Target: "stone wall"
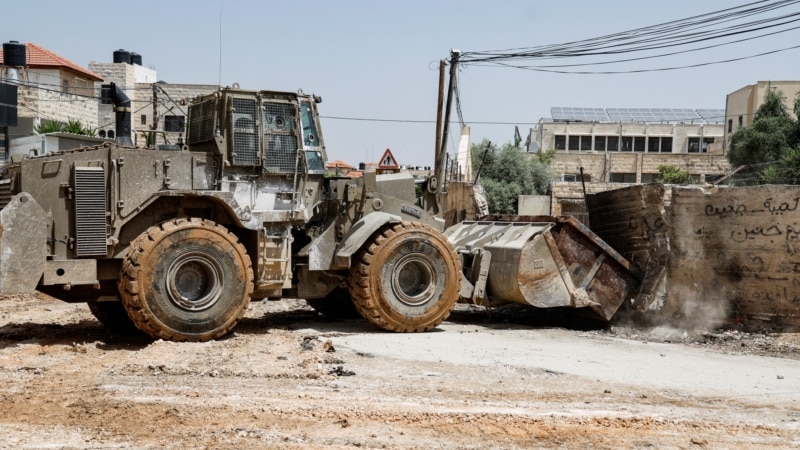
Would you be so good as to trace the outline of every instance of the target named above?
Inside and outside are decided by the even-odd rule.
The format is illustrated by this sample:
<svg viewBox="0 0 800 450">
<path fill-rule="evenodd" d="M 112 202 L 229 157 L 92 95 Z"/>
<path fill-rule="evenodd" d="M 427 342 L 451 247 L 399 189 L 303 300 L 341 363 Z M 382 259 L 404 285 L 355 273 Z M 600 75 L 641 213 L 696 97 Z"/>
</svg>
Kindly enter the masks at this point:
<svg viewBox="0 0 800 450">
<path fill-rule="evenodd" d="M 651 182 L 658 173 L 658 166 L 663 165 L 671 165 L 695 175 L 700 182 L 705 181 L 707 175 L 723 175 L 729 173 L 731 169 L 726 157 L 721 155 L 703 154 L 617 153 L 557 152 L 551 166 L 560 177 L 565 174 L 578 175 L 582 166 L 585 173 L 589 175 L 588 182 L 607 182 L 611 180 L 613 174 L 635 174 L 635 182 L 644 183 Z"/>
<path fill-rule="evenodd" d="M 94 82 L 83 79 L 76 78 L 74 74 L 62 70 L 55 69 L 51 70 L 31 70 L 26 73 L 26 81 L 35 86 L 27 87 L 21 85 L 18 89 L 18 115 L 22 118 L 32 118 L 41 121 L 52 120 L 66 123 L 70 120 L 78 120 L 85 126 L 91 128 L 97 128 L 97 102 L 92 98 Z M 32 130 L 19 130 L 22 134 L 32 132 Z"/>
<path fill-rule="evenodd" d="M 146 146 L 148 133 L 153 129 L 153 83 L 157 78 L 154 70 L 140 66 L 122 63 L 104 63 L 92 62 L 89 66 L 90 70 L 100 75 L 108 82 L 115 82 L 130 99 L 132 104 L 131 125 L 134 144 L 138 146 Z M 184 84 L 162 83 L 158 83 L 159 89 L 156 94 L 158 123 L 154 129 L 164 132 L 164 116 L 187 117 L 189 101 L 200 95 L 208 94 L 217 90 L 218 85 Z M 106 133 L 115 130 L 115 116 L 112 105 L 100 105 L 98 119 Z M 156 144 L 176 143 L 183 133 L 177 132 L 157 133 Z"/>
</svg>

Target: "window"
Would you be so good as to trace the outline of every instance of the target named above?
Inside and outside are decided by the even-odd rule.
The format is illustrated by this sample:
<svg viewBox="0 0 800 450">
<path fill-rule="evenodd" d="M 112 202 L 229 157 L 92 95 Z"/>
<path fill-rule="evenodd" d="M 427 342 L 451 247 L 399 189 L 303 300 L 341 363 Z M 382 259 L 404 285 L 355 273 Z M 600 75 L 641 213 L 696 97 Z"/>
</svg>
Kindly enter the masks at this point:
<svg viewBox="0 0 800 450">
<path fill-rule="evenodd" d="M 146 125 L 147 123 L 147 115 L 141 115 L 140 118 L 140 122 L 142 125 Z"/>
<path fill-rule="evenodd" d="M 641 136 L 642 137 L 634 137 L 633 140 L 633 147 L 634 151 L 639 152 L 644 152 L 645 150 L 645 137 Z"/>
<path fill-rule="evenodd" d="M 591 136 L 582 136 L 581 139 L 580 146 L 580 150 L 585 151 L 591 151 L 592 149 L 592 140 Z"/>
<path fill-rule="evenodd" d="M 108 130 L 107 134 L 107 138 L 112 139 L 114 139 L 115 135 L 115 132 L 112 130 Z"/>
<path fill-rule="evenodd" d="M 65 79 L 65 80 L 62 81 L 62 93 L 69 93 L 69 81 Z"/>
<path fill-rule="evenodd" d="M 579 150 L 580 142 L 580 136 L 569 136 L 568 141 L 568 150 Z"/>
<path fill-rule="evenodd" d="M 740 115 L 738 118 L 738 128 L 741 128 L 743 125 L 743 116 Z"/>
<path fill-rule="evenodd" d="M 608 151 L 618 151 L 619 149 L 619 137 L 617 136 L 608 136 L 607 139 L 607 147 L 606 147 Z"/>
<path fill-rule="evenodd" d="M 628 152 L 632 151 L 633 147 L 633 138 L 629 136 L 623 136 L 621 139 L 621 144 L 620 151 Z"/>
<path fill-rule="evenodd" d="M 700 151 L 700 138 L 698 137 L 690 137 L 688 140 L 688 152 L 691 153 L 699 153 Z"/>
<path fill-rule="evenodd" d="M 728 119 L 727 124 L 727 131 L 728 133 L 732 132 L 733 126 L 733 121 L 732 119 Z"/>
<path fill-rule="evenodd" d="M 554 146 L 555 150 L 565 150 L 566 148 L 566 136 L 564 135 L 555 135 L 554 142 Z"/>
<path fill-rule="evenodd" d="M 706 153 L 709 144 L 713 144 L 715 142 L 715 138 L 711 137 L 699 138 L 701 137 L 690 137 L 688 143 L 688 153 Z"/>
<path fill-rule="evenodd" d="M 184 130 L 185 122 L 185 116 L 180 116 L 166 115 L 164 118 L 164 131 L 169 132 L 181 132 Z"/>
<path fill-rule="evenodd" d="M 106 133 L 105 130 L 99 130 L 98 135 L 100 138 L 104 138 L 106 137 Z"/>
<path fill-rule="evenodd" d="M 660 140 L 660 152 L 671 153 L 672 153 L 673 142 L 673 138 L 671 137 L 661 137 Z"/>
<path fill-rule="evenodd" d="M 90 95 L 91 93 L 89 89 L 89 84 L 87 80 L 77 77 L 73 78 L 74 93 L 85 95 Z"/>
<path fill-rule="evenodd" d="M 672 153 L 672 137 L 665 137 L 649 136 L 648 139 L 648 152 L 661 152 Z"/>
<path fill-rule="evenodd" d="M 636 173 L 611 173 L 610 182 L 615 183 L 636 183 Z"/>
<path fill-rule="evenodd" d="M 641 183 L 646 184 L 655 182 L 658 176 L 658 174 L 648 173 L 642 173 L 641 178 Z"/>
<path fill-rule="evenodd" d="M 580 174 L 572 174 L 566 173 L 561 176 L 563 182 L 578 182 L 582 181 L 587 182 L 591 182 L 591 174 L 584 173 L 582 179 Z"/>
<path fill-rule="evenodd" d="M 706 137 L 707 138 L 703 138 L 702 145 L 702 150 L 701 148 L 702 153 L 706 153 L 708 151 L 708 147 L 709 145 L 714 143 L 716 138 L 712 138 Z"/>
<path fill-rule="evenodd" d="M 605 151 L 606 149 L 606 137 L 604 136 L 596 136 L 594 142 L 594 150 L 599 151 Z"/>
</svg>

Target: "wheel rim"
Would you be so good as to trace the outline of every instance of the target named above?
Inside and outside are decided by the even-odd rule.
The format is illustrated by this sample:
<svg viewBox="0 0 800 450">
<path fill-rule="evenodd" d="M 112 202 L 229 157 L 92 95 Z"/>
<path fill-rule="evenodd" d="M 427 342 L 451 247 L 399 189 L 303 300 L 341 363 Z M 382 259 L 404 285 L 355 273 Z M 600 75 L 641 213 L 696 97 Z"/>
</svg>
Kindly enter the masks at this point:
<svg viewBox="0 0 800 450">
<path fill-rule="evenodd" d="M 204 254 L 192 252 L 181 255 L 173 261 L 169 268 L 167 276 L 167 290 L 170 301 L 179 308 L 189 311 L 201 311 L 209 308 L 215 304 L 219 299 L 222 288 L 222 277 L 223 271 L 218 263 Z"/>
<path fill-rule="evenodd" d="M 393 272 L 391 286 L 396 298 L 406 305 L 413 306 L 418 306 L 426 303 L 432 299 L 435 293 L 436 287 L 435 281 L 437 278 L 435 269 L 433 263 L 430 259 L 419 254 L 408 254 L 399 259 Z"/>
</svg>

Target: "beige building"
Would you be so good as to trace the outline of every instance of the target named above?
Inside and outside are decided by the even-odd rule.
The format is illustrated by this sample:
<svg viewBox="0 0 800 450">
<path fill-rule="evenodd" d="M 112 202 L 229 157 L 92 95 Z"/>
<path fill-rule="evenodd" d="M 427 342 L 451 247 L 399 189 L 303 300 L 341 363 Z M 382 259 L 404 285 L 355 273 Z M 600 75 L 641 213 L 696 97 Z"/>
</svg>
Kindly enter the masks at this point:
<svg viewBox="0 0 800 450">
<path fill-rule="evenodd" d="M 219 89 L 217 85 L 188 84 L 173 84 L 158 80 L 156 70 L 141 65 L 142 59 L 140 54 L 136 61 L 104 62 L 90 62 L 89 67 L 94 71 L 102 75 L 107 81 L 116 83 L 125 93 L 131 101 L 132 109 L 131 120 L 132 140 L 136 146 L 175 144 L 181 139 L 185 128 L 189 102 L 195 97 L 211 93 Z M 112 138 L 115 128 L 115 116 L 111 105 L 100 105 L 98 112 L 99 135 Z M 114 61 L 118 60 L 119 50 L 114 55 Z"/>
<path fill-rule="evenodd" d="M 103 80 L 102 76 L 88 69 L 82 67 L 34 43 L 22 44 L 13 41 L 4 44 L 19 54 L 24 50 L 27 63 L 25 67 L 0 65 L 0 81 L 17 84 L 17 107 L 18 123 L 16 127 L 9 127 L 9 139 L 23 138 L 34 134 L 34 128 L 44 121 L 52 120 L 65 123 L 71 120 L 79 120 L 83 126 L 90 128 L 98 128 L 98 103 L 94 97 L 95 89 Z M 0 64 L 7 59 L 0 50 Z"/>
<path fill-rule="evenodd" d="M 752 124 L 754 112 L 762 105 L 767 92 L 772 91 L 781 91 L 785 97 L 785 104 L 789 112 L 793 112 L 794 100 L 800 92 L 800 81 L 759 81 L 754 84 L 745 86 L 727 95 L 726 102 L 726 122 L 724 140 L 727 146 L 729 135 L 739 128 Z"/>
<path fill-rule="evenodd" d="M 584 189 L 590 193 L 618 188 L 630 184 L 655 182 L 661 165 L 670 165 L 689 172 L 699 183 L 713 182 L 730 173 L 730 166 L 724 154 L 723 142 L 724 130 L 724 109 L 651 109 L 551 108 L 553 118 L 540 120 L 538 126 L 532 129 L 528 139 L 528 152 L 555 150 L 555 158 L 551 164 L 559 179 L 551 184 L 551 198 L 550 213 L 556 215 L 574 215 L 585 220 Z"/>
</svg>

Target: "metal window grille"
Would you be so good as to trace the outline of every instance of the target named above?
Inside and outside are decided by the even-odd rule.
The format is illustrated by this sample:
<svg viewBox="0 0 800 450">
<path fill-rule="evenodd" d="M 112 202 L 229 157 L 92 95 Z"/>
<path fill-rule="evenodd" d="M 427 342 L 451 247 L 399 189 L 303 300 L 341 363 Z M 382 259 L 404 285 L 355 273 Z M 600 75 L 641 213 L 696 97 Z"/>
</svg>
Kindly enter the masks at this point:
<svg viewBox="0 0 800 450">
<path fill-rule="evenodd" d="M 190 121 L 188 129 L 187 144 L 197 144 L 213 140 L 215 129 L 215 100 L 208 100 L 198 104 L 190 105 L 189 112 Z"/>
<path fill-rule="evenodd" d="M 264 135 L 265 157 L 263 163 L 264 169 L 269 172 L 294 172 L 297 161 L 298 140 L 296 132 L 296 123 L 297 113 L 295 104 L 279 102 L 264 102 Z"/>
<path fill-rule="evenodd" d="M 257 139 L 258 137 L 258 108 L 256 99 L 242 98 L 233 98 L 232 102 L 233 106 L 233 165 L 247 165 L 252 166 L 260 164 Z"/>
</svg>

